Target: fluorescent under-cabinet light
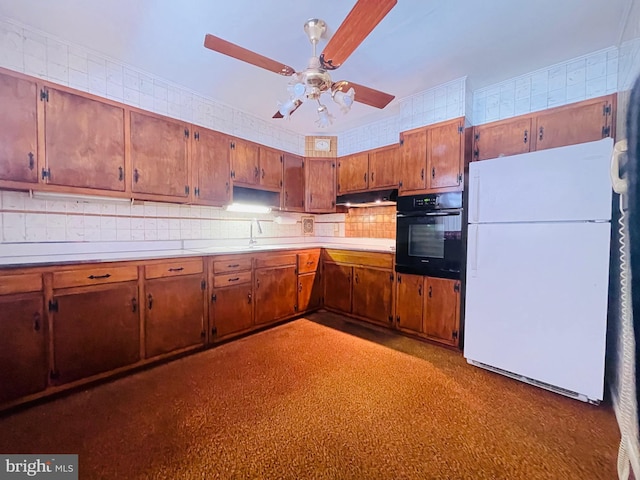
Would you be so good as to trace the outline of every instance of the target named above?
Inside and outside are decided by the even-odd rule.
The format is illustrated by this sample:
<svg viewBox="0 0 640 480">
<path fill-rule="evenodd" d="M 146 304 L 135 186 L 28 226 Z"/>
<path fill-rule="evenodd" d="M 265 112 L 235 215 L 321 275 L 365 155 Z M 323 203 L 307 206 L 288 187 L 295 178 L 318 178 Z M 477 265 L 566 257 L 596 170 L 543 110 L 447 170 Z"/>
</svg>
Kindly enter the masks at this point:
<svg viewBox="0 0 640 480">
<path fill-rule="evenodd" d="M 266 206 L 262 205 L 252 204 L 233 203 L 225 207 L 227 211 L 237 212 L 252 213 L 267 213 L 271 212 L 271 207 Z"/>
<path fill-rule="evenodd" d="M 93 203 L 130 204 L 134 201 L 129 198 L 87 195 L 40 191 L 30 191 L 30 196 L 35 199 L 65 201 L 74 201 L 88 203 Z"/>
</svg>

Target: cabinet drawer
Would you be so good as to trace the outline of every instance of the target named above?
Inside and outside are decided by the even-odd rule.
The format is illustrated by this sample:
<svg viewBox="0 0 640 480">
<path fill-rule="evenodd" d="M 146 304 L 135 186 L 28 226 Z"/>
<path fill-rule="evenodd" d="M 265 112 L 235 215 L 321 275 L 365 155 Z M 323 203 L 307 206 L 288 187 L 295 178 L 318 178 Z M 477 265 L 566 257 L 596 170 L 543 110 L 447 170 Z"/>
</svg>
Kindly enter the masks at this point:
<svg viewBox="0 0 640 480">
<path fill-rule="evenodd" d="M 318 249 L 317 251 L 307 252 L 303 252 L 298 254 L 298 273 L 301 274 L 313 272 L 317 271 L 320 256 L 320 252 Z"/>
<path fill-rule="evenodd" d="M 57 289 L 88 285 L 122 282 L 128 281 L 137 280 L 138 276 L 138 269 L 134 264 L 129 266 L 114 266 L 108 267 L 100 266 L 78 269 L 54 272 L 53 275 L 53 288 Z"/>
<path fill-rule="evenodd" d="M 340 250 L 326 250 L 324 254 L 324 259 L 330 261 L 338 263 L 345 263 L 349 264 L 370 266 L 391 269 L 393 268 L 393 254 L 370 252 L 364 252 Z"/>
<path fill-rule="evenodd" d="M 145 278 L 149 279 L 166 277 L 171 276 L 185 275 L 201 273 L 203 272 L 203 263 L 201 258 L 196 259 L 192 259 L 159 264 L 149 265 L 145 266 Z"/>
<path fill-rule="evenodd" d="M 213 269 L 215 274 L 237 271 L 251 270 L 252 266 L 252 256 L 244 256 L 242 257 L 234 257 L 223 260 L 214 260 L 213 265 Z"/>
<path fill-rule="evenodd" d="M 256 258 L 256 268 L 271 267 L 290 265 L 296 265 L 297 257 L 295 253 L 288 253 L 286 254 L 270 254 Z"/>
<path fill-rule="evenodd" d="M 214 287 L 217 288 L 235 285 L 240 284 L 251 283 L 252 275 L 251 271 L 244 271 L 235 273 L 219 275 L 214 275 Z"/>
<path fill-rule="evenodd" d="M 8 275 L 4 275 L 0 276 L 0 295 L 41 291 L 43 286 L 42 275 L 39 273 L 24 273 L 26 274 Z"/>
</svg>

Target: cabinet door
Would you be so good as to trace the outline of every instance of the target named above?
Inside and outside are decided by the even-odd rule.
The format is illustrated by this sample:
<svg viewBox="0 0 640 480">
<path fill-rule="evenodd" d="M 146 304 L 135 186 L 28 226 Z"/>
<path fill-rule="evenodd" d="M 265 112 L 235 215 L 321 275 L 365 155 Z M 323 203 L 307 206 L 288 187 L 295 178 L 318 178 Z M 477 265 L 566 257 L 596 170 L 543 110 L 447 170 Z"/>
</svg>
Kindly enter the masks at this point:
<svg viewBox="0 0 640 480">
<path fill-rule="evenodd" d="M 204 291 L 202 287 L 203 275 L 191 275 L 189 276 L 172 277 L 150 280 L 146 282 L 145 348 L 147 358 L 203 343 L 205 335 L 204 326 Z"/>
<path fill-rule="evenodd" d="M 259 149 L 258 145 L 235 138 L 231 140 L 231 158 L 232 178 L 235 183 L 239 183 L 253 185 L 259 184 Z"/>
<path fill-rule="evenodd" d="M 336 175 L 335 160 L 331 159 L 317 158 L 306 158 L 305 169 L 306 211 L 312 213 L 316 213 L 335 212 L 336 188 Z"/>
<path fill-rule="evenodd" d="M 46 166 L 48 172 L 47 183 L 51 184 L 107 190 L 125 191 L 124 170 L 125 147 L 124 118 L 124 108 L 115 106 L 95 100 L 47 87 L 48 99 L 45 103 L 45 144 Z"/>
<path fill-rule="evenodd" d="M 252 291 L 251 284 L 247 283 L 223 288 L 215 289 L 212 298 L 211 308 L 212 322 L 213 327 L 212 334 L 219 338 L 249 329 L 253 324 L 253 314 Z"/>
<path fill-rule="evenodd" d="M 352 267 L 333 263 L 325 263 L 323 276 L 324 284 L 324 303 L 326 307 L 349 313 L 351 312 L 352 299 L 351 294 L 352 294 L 351 283 Z"/>
<path fill-rule="evenodd" d="M 317 309 L 321 307 L 322 288 L 320 275 L 314 272 L 298 276 L 298 312 L 305 312 Z"/>
<path fill-rule="evenodd" d="M 62 384 L 135 363 L 139 360 L 140 340 L 137 283 L 131 282 L 94 287 L 54 291 L 54 301 L 57 307 L 53 320 L 53 347 L 56 383 Z"/>
<path fill-rule="evenodd" d="M 199 128 L 194 131 L 192 146 L 192 166 L 194 173 L 194 196 L 196 203 L 218 206 L 228 205 L 230 198 L 230 174 L 229 141 L 227 136 L 214 131 Z"/>
<path fill-rule="evenodd" d="M 612 135 L 613 118 L 611 97 L 599 97 L 601 98 L 586 101 L 558 108 L 552 111 L 536 115 L 536 150 L 540 150 L 562 146 L 570 145 L 598 140 Z"/>
<path fill-rule="evenodd" d="M 399 329 L 411 333 L 421 333 L 424 331 L 423 322 L 424 300 L 423 289 L 424 291 L 424 277 L 418 275 L 400 274 L 397 275 L 396 288 L 396 324 Z"/>
<path fill-rule="evenodd" d="M 392 305 L 393 273 L 389 271 L 365 267 L 353 267 L 353 296 L 352 313 L 365 318 L 388 326 L 392 320 Z"/>
<path fill-rule="evenodd" d="M 260 185 L 267 188 L 278 190 L 282 187 L 283 173 L 283 160 L 282 153 L 276 150 L 263 147 L 259 147 Z"/>
<path fill-rule="evenodd" d="M 454 280 L 427 277 L 426 282 L 426 291 L 427 295 L 426 304 L 425 327 L 424 332 L 426 336 L 433 340 L 450 345 L 456 346 L 459 342 L 459 335 L 460 289 L 460 281 Z"/>
<path fill-rule="evenodd" d="M 284 171 L 283 189 L 284 193 L 283 204 L 283 209 L 287 211 L 293 211 L 304 212 L 304 181 L 303 158 L 292 154 L 285 153 L 283 157 Z"/>
<path fill-rule="evenodd" d="M 530 152 L 531 148 L 532 126 L 532 116 L 518 118 L 500 121 L 474 127 L 474 138 L 473 161 L 482 160 Z"/>
<path fill-rule="evenodd" d="M 393 147 L 381 149 L 369 153 L 369 189 L 385 188 L 396 188 L 398 184 L 396 176 L 396 169 L 399 169 L 398 163 L 400 160 L 400 148 L 395 144 Z"/>
<path fill-rule="evenodd" d="M 340 195 L 355 191 L 362 191 L 367 189 L 369 184 L 368 180 L 369 160 L 368 152 L 346 156 L 338 160 L 337 183 L 337 193 Z"/>
<path fill-rule="evenodd" d="M 451 122 L 447 122 L 439 126 L 432 127 L 428 129 L 427 155 L 428 175 L 428 189 L 434 189 L 462 186 L 462 173 L 464 153 L 464 126 L 462 120 L 456 120 Z"/>
<path fill-rule="evenodd" d="M 262 324 L 267 323 L 296 314 L 297 290 L 297 274 L 295 265 L 281 267 L 269 268 L 261 268 L 255 270 L 255 324 Z"/>
<path fill-rule="evenodd" d="M 410 133 L 403 133 L 401 142 L 402 168 L 399 176 L 400 184 L 399 191 L 422 190 L 426 188 L 426 172 L 425 172 L 427 161 L 427 130 L 423 129 Z"/>
<path fill-rule="evenodd" d="M 189 131 L 186 125 L 179 122 L 163 118 L 149 116 L 136 112 L 131 112 L 131 157 L 133 170 L 132 189 L 133 193 L 140 193 L 185 198 L 189 196 L 188 160 L 187 155 Z"/>
<path fill-rule="evenodd" d="M 36 118 L 37 106 L 37 90 L 35 82 L 0 74 L 0 103 L 3 113 L 0 117 L 0 180 L 37 183 L 38 179 L 37 122 Z"/>
<path fill-rule="evenodd" d="M 41 293 L 36 294 L 12 295 L 0 297 L 0 404 L 34 393 L 44 390 L 47 384 L 48 367 L 46 341 L 46 324 L 43 312 L 43 298 Z"/>
</svg>

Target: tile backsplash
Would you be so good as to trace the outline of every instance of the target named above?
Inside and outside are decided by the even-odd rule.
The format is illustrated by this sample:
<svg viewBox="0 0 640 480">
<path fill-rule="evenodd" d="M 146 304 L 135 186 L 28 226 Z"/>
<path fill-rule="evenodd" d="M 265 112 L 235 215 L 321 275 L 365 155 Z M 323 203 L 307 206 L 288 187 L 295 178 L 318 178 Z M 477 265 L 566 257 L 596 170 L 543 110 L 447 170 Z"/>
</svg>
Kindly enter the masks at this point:
<svg viewBox="0 0 640 480">
<path fill-rule="evenodd" d="M 396 235 L 396 206 L 382 206 L 380 207 L 372 207 L 350 208 L 345 219 L 345 237 L 359 237 L 382 238 L 395 239 Z"/>
<path fill-rule="evenodd" d="M 45 200 L 33 198 L 26 192 L 2 191 L 0 197 L 0 225 L 3 243 L 48 242 L 94 242 L 115 241 L 217 239 L 249 239 L 250 225 L 253 218 L 260 220 L 263 233 L 258 235 L 254 230 L 257 239 L 289 237 L 302 237 L 301 218 L 304 214 L 273 212 L 266 214 L 252 214 L 229 212 L 221 208 L 148 202 L 134 203 L 87 202 L 72 200 Z M 344 215 L 315 216 L 322 221 L 316 221 L 315 236 L 331 237 L 344 236 Z"/>
</svg>

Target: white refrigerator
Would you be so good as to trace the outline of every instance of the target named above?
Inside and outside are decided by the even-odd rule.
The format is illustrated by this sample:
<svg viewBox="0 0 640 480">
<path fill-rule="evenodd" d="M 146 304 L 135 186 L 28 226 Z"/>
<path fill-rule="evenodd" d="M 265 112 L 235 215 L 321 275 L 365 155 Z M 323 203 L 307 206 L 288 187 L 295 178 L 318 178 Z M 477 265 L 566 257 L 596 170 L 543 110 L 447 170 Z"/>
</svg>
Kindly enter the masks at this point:
<svg viewBox="0 0 640 480">
<path fill-rule="evenodd" d="M 603 399 L 610 247 L 612 190 L 609 178 L 609 165 L 614 141 L 608 138 L 599 141 L 471 163 L 469 169 L 469 199 L 464 342 L 464 355 L 469 363 L 581 400 L 596 403 Z"/>
</svg>

